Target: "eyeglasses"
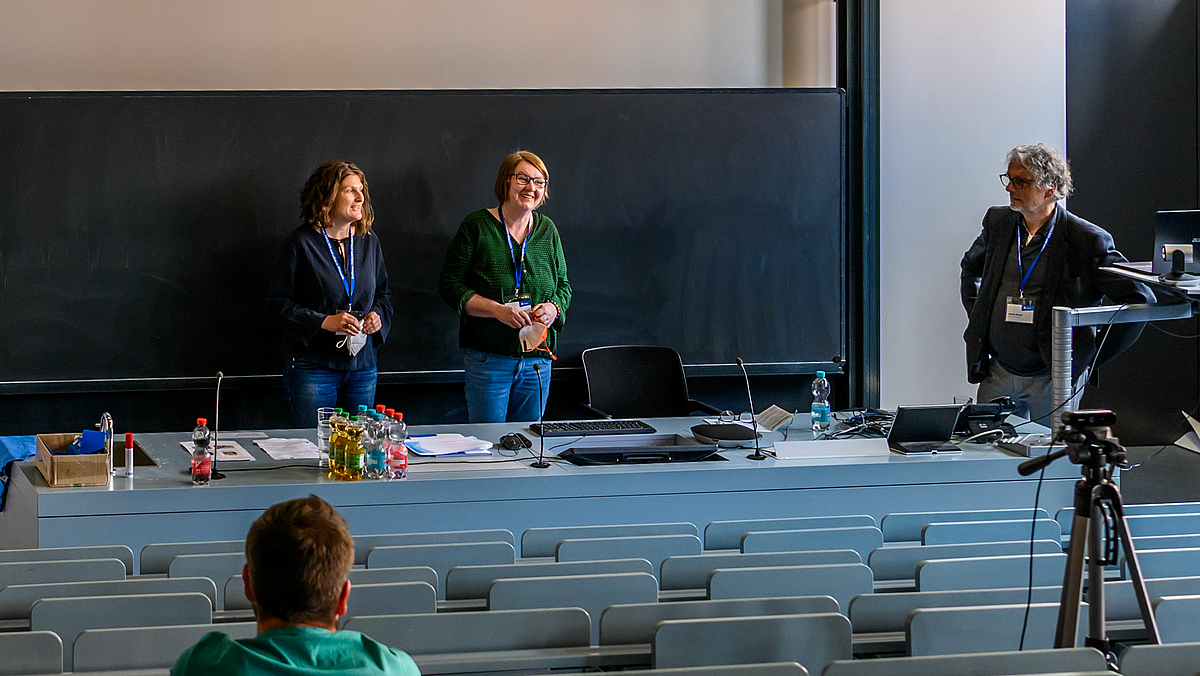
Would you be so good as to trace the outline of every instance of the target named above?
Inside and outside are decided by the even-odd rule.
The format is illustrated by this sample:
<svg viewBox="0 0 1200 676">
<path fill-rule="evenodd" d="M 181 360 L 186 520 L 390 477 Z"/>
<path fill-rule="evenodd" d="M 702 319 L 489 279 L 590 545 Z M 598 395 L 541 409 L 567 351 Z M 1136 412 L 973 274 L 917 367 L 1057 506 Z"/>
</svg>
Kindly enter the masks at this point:
<svg viewBox="0 0 1200 676">
<path fill-rule="evenodd" d="M 1003 186 L 1007 188 L 1010 183 L 1018 190 L 1022 190 L 1036 182 L 1033 180 L 1010 176 L 1008 173 L 998 175 Z"/>
<path fill-rule="evenodd" d="M 548 180 L 543 178 L 536 178 L 528 176 L 522 173 L 515 173 L 510 175 L 515 178 L 516 182 L 521 186 L 527 186 L 532 182 L 535 187 L 540 189 L 545 188 L 548 184 Z"/>
</svg>

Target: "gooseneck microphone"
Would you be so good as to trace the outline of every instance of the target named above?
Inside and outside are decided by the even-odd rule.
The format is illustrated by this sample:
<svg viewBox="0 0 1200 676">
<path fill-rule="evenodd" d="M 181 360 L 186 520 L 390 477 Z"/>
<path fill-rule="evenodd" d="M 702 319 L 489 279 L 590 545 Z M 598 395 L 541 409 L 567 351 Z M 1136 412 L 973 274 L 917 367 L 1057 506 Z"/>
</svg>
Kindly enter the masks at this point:
<svg viewBox="0 0 1200 676">
<path fill-rule="evenodd" d="M 755 452 L 745 457 L 752 460 L 765 460 L 768 456 L 762 453 L 759 441 L 759 434 L 757 428 L 757 419 L 753 402 L 748 374 L 743 361 L 740 357 L 736 357 L 736 362 L 743 372 L 750 408 L 755 445 Z"/>
<path fill-rule="evenodd" d="M 217 480 L 226 478 L 226 476 L 218 471 L 219 443 L 219 402 L 220 388 L 223 377 L 223 372 L 219 371 L 216 374 L 217 381 L 216 388 L 216 398 L 214 419 L 213 440 L 213 454 L 210 480 Z"/>
<path fill-rule="evenodd" d="M 542 382 L 540 374 L 540 364 L 534 362 L 534 368 L 538 379 L 539 387 L 539 417 L 538 421 L 539 425 L 539 429 L 544 430 L 543 418 L 544 416 L 544 404 Z M 537 461 L 530 465 L 534 468 L 547 468 L 551 465 L 544 460 L 544 453 L 545 433 L 539 433 L 539 453 Z"/>
</svg>

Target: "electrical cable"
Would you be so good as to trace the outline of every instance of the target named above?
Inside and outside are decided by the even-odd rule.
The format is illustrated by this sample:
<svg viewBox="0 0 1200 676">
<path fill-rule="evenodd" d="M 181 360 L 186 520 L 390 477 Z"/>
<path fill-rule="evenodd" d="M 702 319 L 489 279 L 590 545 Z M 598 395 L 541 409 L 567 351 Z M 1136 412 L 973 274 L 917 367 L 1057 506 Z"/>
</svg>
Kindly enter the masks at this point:
<svg viewBox="0 0 1200 676">
<path fill-rule="evenodd" d="M 1109 336 L 1109 330 L 1120 313 L 1130 306 L 1126 303 L 1119 306 L 1104 326 L 1105 331 L 1099 345 L 1093 354 L 1091 361 L 1087 368 L 1088 377 L 1080 384 L 1073 389 L 1070 397 L 1047 413 L 1039 417 L 1014 426 L 1014 430 L 1021 427 L 1050 418 L 1058 411 L 1073 401 L 1084 389 L 1098 361 L 1099 356 Z"/>
<path fill-rule="evenodd" d="M 1018 651 L 1022 651 L 1028 625 L 1029 614 L 1031 609 L 1034 565 L 1034 547 L 1036 532 L 1036 528 L 1040 499 L 1040 494 L 1048 465 L 1041 468 L 1035 491 L 1035 501 L 1032 514 L 1029 547 L 1029 561 L 1027 595 L 1027 599 Z M 1050 454 L 1054 446 L 1054 441 L 1046 449 L 1046 455 Z"/>
</svg>

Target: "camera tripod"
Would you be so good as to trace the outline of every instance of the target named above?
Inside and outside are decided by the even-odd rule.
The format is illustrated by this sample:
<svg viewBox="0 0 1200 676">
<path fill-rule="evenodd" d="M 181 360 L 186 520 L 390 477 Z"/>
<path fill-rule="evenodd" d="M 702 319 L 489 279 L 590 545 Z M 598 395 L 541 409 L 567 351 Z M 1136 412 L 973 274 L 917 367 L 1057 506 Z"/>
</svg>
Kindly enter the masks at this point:
<svg viewBox="0 0 1200 676">
<path fill-rule="evenodd" d="M 1023 462 L 1017 471 L 1026 477 L 1066 454 L 1072 463 L 1082 465 L 1083 478 L 1076 483 L 1074 495 L 1074 512 L 1056 631 L 1055 648 L 1075 648 L 1085 560 L 1087 566 L 1089 622 L 1085 645 L 1100 650 L 1110 662 L 1114 662 L 1105 622 L 1104 583 L 1104 566 L 1116 564 L 1118 538 L 1124 553 L 1148 639 L 1151 644 L 1162 643 L 1128 528 L 1120 492 L 1112 477 L 1114 466 L 1125 465 L 1125 450 L 1110 432 L 1116 417 L 1110 410 L 1063 412 L 1063 426 L 1056 435 L 1056 439 L 1066 444 L 1065 449 Z"/>
</svg>

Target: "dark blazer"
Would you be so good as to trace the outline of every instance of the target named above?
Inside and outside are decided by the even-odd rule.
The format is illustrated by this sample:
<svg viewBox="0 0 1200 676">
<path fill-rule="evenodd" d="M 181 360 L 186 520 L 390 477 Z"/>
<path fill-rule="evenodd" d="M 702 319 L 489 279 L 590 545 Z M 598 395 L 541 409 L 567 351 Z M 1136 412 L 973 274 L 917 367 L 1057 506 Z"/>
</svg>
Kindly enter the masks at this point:
<svg viewBox="0 0 1200 676">
<path fill-rule="evenodd" d="M 1079 308 L 1100 305 L 1103 298 L 1114 304 L 1155 302 L 1155 296 L 1146 285 L 1126 278 L 1100 272 L 1098 268 L 1127 260 L 1115 247 L 1111 235 L 1101 228 L 1072 214 L 1059 204 L 1052 218 L 1056 225 L 1044 252 L 1045 276 L 1044 292 L 1035 312 L 1034 321 L 1040 352 L 1048 368 L 1051 364 L 1052 306 Z M 984 216 L 982 231 L 961 260 L 961 299 L 970 319 L 964 335 L 967 355 L 968 381 L 977 384 L 987 376 L 990 366 L 990 322 L 1004 268 L 1023 217 L 1006 206 L 991 207 Z M 1097 363 L 1102 364 L 1130 346 L 1140 334 L 1144 324 L 1112 324 Z M 1079 376 L 1095 355 L 1098 334 L 1094 327 L 1077 327 L 1073 333 L 1073 380 Z"/>
</svg>

